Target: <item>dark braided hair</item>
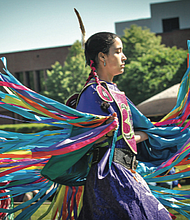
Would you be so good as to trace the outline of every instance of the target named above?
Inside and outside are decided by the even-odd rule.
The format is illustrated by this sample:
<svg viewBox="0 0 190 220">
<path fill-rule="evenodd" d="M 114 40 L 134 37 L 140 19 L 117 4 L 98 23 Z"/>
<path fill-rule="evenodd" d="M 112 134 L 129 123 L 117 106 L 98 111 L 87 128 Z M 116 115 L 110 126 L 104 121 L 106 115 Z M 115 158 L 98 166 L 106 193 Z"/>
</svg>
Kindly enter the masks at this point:
<svg viewBox="0 0 190 220">
<path fill-rule="evenodd" d="M 93 35 L 86 41 L 85 46 L 85 52 L 86 64 L 90 66 L 92 70 L 87 80 L 86 84 L 89 82 L 92 77 L 95 77 L 97 84 L 99 81 L 97 75 L 97 74 L 95 71 L 96 68 L 97 70 L 98 62 L 98 56 L 99 52 L 101 52 L 108 55 L 110 47 L 112 46 L 115 41 L 115 38 L 118 37 L 116 34 L 108 32 L 100 32 Z"/>
</svg>

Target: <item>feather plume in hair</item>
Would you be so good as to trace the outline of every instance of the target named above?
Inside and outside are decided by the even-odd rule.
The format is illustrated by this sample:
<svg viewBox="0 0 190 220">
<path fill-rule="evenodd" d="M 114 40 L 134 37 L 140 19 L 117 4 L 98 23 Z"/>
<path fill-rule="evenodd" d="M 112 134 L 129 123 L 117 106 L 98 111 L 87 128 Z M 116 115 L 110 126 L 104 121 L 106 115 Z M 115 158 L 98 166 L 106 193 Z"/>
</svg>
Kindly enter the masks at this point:
<svg viewBox="0 0 190 220">
<path fill-rule="evenodd" d="M 78 11 L 74 8 L 74 10 L 77 16 L 79 23 L 82 34 L 82 46 L 84 49 L 85 41 L 85 37 L 86 33 L 84 25 L 80 15 Z"/>
</svg>

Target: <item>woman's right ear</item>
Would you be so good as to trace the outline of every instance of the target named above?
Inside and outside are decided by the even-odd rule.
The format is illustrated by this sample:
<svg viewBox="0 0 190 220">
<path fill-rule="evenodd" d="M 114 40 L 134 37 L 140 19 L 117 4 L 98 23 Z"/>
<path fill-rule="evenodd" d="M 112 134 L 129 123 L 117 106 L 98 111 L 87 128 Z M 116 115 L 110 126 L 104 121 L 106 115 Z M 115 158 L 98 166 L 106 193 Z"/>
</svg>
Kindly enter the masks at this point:
<svg viewBox="0 0 190 220">
<path fill-rule="evenodd" d="M 98 55 L 98 59 L 103 65 L 105 61 L 105 54 L 101 52 L 99 52 Z"/>
</svg>

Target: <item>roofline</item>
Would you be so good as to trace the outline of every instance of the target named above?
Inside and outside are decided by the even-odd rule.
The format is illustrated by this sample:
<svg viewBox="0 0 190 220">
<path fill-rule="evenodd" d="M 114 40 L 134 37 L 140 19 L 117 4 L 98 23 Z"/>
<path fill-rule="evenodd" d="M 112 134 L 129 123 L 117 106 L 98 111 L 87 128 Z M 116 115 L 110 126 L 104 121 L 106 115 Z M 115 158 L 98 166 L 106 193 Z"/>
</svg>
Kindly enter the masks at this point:
<svg viewBox="0 0 190 220">
<path fill-rule="evenodd" d="M 8 52 L 4 52 L 0 53 L 1 56 L 1 54 L 5 54 L 20 53 L 32 51 L 47 50 L 51 49 L 55 49 L 65 47 L 70 47 L 73 45 L 65 45 L 61 46 L 57 46 L 53 47 L 54 46 L 45 48 L 32 49 L 24 50 L 16 51 Z"/>
</svg>

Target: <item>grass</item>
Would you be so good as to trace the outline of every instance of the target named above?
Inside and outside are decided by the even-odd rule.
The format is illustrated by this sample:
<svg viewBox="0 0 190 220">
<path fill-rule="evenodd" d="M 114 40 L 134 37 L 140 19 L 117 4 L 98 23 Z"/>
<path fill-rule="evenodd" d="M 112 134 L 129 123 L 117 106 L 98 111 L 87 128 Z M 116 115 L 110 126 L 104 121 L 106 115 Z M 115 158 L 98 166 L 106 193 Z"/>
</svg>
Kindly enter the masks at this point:
<svg viewBox="0 0 190 220">
<path fill-rule="evenodd" d="M 186 220 L 189 219 L 184 216 L 180 214 L 172 209 L 168 208 L 168 211 L 176 216 L 176 220 Z M 32 218 L 32 220 L 33 220 L 33 219 Z"/>
<path fill-rule="evenodd" d="M 186 218 L 186 217 L 182 215 L 178 212 L 170 208 L 167 208 L 169 212 L 175 215 L 176 216 L 176 220 L 186 220 L 189 218 Z M 182 190 L 190 190 L 190 185 L 182 185 L 181 191 Z M 190 199 L 188 200 L 187 200 L 184 202 L 190 204 Z M 175 190 L 179 190 L 179 188 L 178 187 L 174 187 Z M 189 213 L 190 215 L 190 212 L 186 212 Z M 183 184 L 183 182 L 180 183 Z M 180 201 L 183 202 L 183 201 L 184 200 Z"/>
<path fill-rule="evenodd" d="M 44 204 L 40 206 L 40 207 L 33 215 L 31 219 L 32 220 L 37 220 L 41 215 L 45 213 L 48 208 L 50 204 L 50 202 L 48 202 Z M 168 208 L 168 211 L 173 214 L 177 217 L 176 220 L 186 220 L 189 219 L 184 216 L 180 214 L 176 211 L 170 208 Z M 181 190 L 185 190 L 189 189 L 190 191 L 190 185 L 182 185 L 182 186 Z M 47 216 L 42 219 L 44 220 L 51 220 L 51 210 L 50 212 Z M 20 213 L 22 212 L 20 211 L 19 211 L 15 213 L 15 217 Z M 190 200 L 186 200 L 186 203 L 190 204 Z M 178 186 L 173 189 L 179 190 Z M 190 215 L 190 212 L 188 212 L 189 213 Z"/>
<path fill-rule="evenodd" d="M 46 202 L 48 203 L 44 203 L 42 206 L 41 204 L 40 208 L 32 215 L 31 220 L 36 220 L 47 211 L 48 207 L 49 209 L 50 202 Z M 44 220 L 51 220 L 51 210 L 50 212 L 47 216 L 42 219 Z M 21 209 L 19 212 L 18 210 L 15 214 L 15 217 L 21 213 Z"/>
</svg>

